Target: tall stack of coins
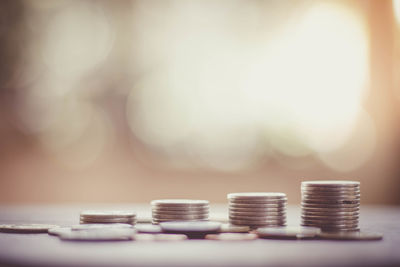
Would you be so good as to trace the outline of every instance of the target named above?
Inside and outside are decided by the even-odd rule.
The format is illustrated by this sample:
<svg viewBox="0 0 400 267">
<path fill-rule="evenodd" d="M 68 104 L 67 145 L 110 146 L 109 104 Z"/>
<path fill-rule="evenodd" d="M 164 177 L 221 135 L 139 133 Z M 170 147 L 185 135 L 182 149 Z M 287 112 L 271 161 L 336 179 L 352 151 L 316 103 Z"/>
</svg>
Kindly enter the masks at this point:
<svg viewBox="0 0 400 267">
<path fill-rule="evenodd" d="M 209 201 L 205 200 L 178 199 L 165 199 L 163 200 L 154 200 L 151 202 L 152 208 L 152 219 L 153 223 L 157 224 L 161 222 L 174 221 L 191 221 L 208 220 L 209 216 Z"/>
<path fill-rule="evenodd" d="M 122 211 L 83 211 L 80 215 L 80 223 L 82 224 L 99 223 L 103 224 L 108 223 L 122 223 L 134 225 L 136 222 L 136 215 L 134 212 Z"/>
<path fill-rule="evenodd" d="M 314 226 L 319 227 L 324 231 L 359 231 L 358 221 L 359 219 L 360 197 L 360 183 L 356 181 L 306 181 L 301 183 L 302 205 L 302 226 Z"/>
<path fill-rule="evenodd" d="M 286 225 L 286 208 L 287 198 L 285 193 L 273 193 L 269 192 L 259 193 L 232 193 L 227 195 L 229 202 L 229 220 L 232 225 L 245 225 L 254 228 L 269 226 L 282 226 Z"/>
</svg>

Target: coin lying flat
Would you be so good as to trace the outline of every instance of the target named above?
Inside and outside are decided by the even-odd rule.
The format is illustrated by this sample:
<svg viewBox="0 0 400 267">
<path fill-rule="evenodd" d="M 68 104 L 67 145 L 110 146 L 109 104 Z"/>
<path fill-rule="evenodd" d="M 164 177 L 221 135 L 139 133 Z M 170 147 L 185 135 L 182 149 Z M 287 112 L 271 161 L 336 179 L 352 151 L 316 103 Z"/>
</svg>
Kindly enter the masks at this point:
<svg viewBox="0 0 400 267">
<path fill-rule="evenodd" d="M 322 232 L 318 234 L 318 238 L 324 239 L 337 240 L 355 240 L 366 241 L 381 240 L 383 237 L 383 235 L 379 233 L 367 232 L 363 232 L 356 231 L 352 232 Z"/>
<path fill-rule="evenodd" d="M 258 213 L 285 213 L 286 211 L 286 206 L 284 206 L 276 208 L 256 208 L 236 207 L 230 206 L 229 208 L 229 212 L 233 212 L 233 213 L 237 212 L 241 212 Z"/>
<path fill-rule="evenodd" d="M 117 228 L 119 229 L 124 228 L 128 228 L 129 229 L 134 227 L 130 224 L 121 223 L 117 223 L 101 224 L 96 223 L 94 224 L 84 224 L 74 225 L 70 227 L 72 231 L 82 230 L 101 229 Z"/>
<path fill-rule="evenodd" d="M 0 232 L 7 233 L 47 233 L 49 229 L 57 227 L 56 225 L 40 224 L 0 224 Z"/>
<path fill-rule="evenodd" d="M 254 240 L 258 238 L 258 237 L 256 234 L 252 233 L 223 233 L 219 234 L 207 234 L 205 237 L 205 239 L 211 240 L 226 241 L 239 241 Z"/>
<path fill-rule="evenodd" d="M 80 222 L 82 224 L 99 223 L 104 224 L 109 223 L 107 224 L 116 223 L 133 224 L 137 223 L 136 222 L 136 219 L 100 219 L 102 220 L 94 219 L 81 219 Z"/>
<path fill-rule="evenodd" d="M 133 229 L 114 229 L 110 228 L 108 229 L 96 229 L 86 230 L 72 231 L 68 233 L 62 233 L 59 235 L 60 239 L 70 241 L 127 241 L 132 240 L 134 235 L 137 232 Z"/>
<path fill-rule="evenodd" d="M 136 230 L 140 233 L 162 233 L 162 230 L 160 226 L 159 225 L 149 224 L 137 224 L 136 226 Z"/>
<path fill-rule="evenodd" d="M 286 215 L 286 213 L 285 211 L 277 212 L 265 212 L 265 213 L 257 211 L 258 212 L 250 211 L 243 211 L 237 212 L 239 211 L 230 210 L 229 213 L 230 216 L 239 216 L 258 217 L 261 215 L 259 214 L 270 216 L 276 216 L 281 217 Z"/>
<path fill-rule="evenodd" d="M 303 206 L 302 209 L 302 211 L 307 212 L 318 212 L 325 213 L 323 212 L 332 213 L 336 213 L 340 212 L 347 213 L 359 213 L 360 209 L 359 207 L 351 208 L 334 208 L 312 207 L 307 207 Z"/>
<path fill-rule="evenodd" d="M 270 227 L 258 228 L 256 231 L 259 237 L 263 238 L 274 239 L 300 239 L 313 238 L 317 236 L 321 231 L 321 229 L 317 227 L 308 227 L 302 226 L 298 227 L 287 226 L 283 227 Z"/>
<path fill-rule="evenodd" d="M 180 241 L 187 240 L 188 238 L 186 235 L 182 234 L 156 234 L 140 233 L 142 234 L 137 234 L 133 237 L 135 241 Z"/>
<path fill-rule="evenodd" d="M 317 208 L 336 209 L 359 209 L 360 204 L 359 203 L 351 204 L 343 203 L 339 204 L 335 204 L 317 203 L 311 203 L 301 202 L 302 207 L 311 208 Z"/>
<path fill-rule="evenodd" d="M 256 216 L 249 216 L 233 215 L 229 215 L 229 219 L 236 220 L 234 219 L 241 220 L 247 220 L 252 221 L 257 220 L 255 221 L 274 220 L 285 220 L 285 217 L 283 216 L 274 216 L 270 215 Z"/>
<path fill-rule="evenodd" d="M 154 214 L 167 215 L 194 215 L 205 214 L 209 214 L 209 209 L 207 208 L 208 209 L 194 210 L 175 210 L 157 209 L 152 209 L 152 213 Z"/>
<path fill-rule="evenodd" d="M 53 235 L 58 236 L 62 234 L 71 232 L 71 228 L 69 227 L 55 227 L 48 229 L 48 233 L 49 235 Z"/>
<path fill-rule="evenodd" d="M 235 203 L 230 203 L 228 208 L 239 209 L 276 209 L 285 210 L 286 208 L 286 203 L 276 203 L 272 204 L 256 203 L 258 204 L 250 203 L 239 203 L 241 204 Z"/>
<path fill-rule="evenodd" d="M 136 215 L 136 213 L 128 211 L 114 211 L 116 210 L 106 211 L 89 210 L 85 211 L 81 211 L 80 216 L 85 217 L 106 218 L 125 217 L 135 217 Z"/>
<path fill-rule="evenodd" d="M 234 199 L 247 199 L 251 200 L 258 199 L 282 199 L 282 198 L 286 199 L 286 194 L 282 193 L 274 192 L 245 192 L 243 193 L 231 193 L 227 195 L 227 197 L 229 200 Z"/>
<path fill-rule="evenodd" d="M 178 220 L 191 220 L 204 219 L 208 219 L 209 214 L 204 214 L 194 215 L 188 214 L 190 215 L 181 215 L 183 214 L 177 215 L 166 215 L 157 213 L 153 213 L 153 217 L 157 218 L 158 219 Z"/>
</svg>

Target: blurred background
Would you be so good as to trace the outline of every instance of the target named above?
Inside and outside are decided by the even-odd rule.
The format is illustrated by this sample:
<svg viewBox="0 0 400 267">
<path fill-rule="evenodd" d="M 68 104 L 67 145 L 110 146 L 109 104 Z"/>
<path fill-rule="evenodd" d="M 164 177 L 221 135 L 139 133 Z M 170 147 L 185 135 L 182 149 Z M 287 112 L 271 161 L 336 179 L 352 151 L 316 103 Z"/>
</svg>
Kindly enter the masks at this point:
<svg viewBox="0 0 400 267">
<path fill-rule="evenodd" d="M 288 193 L 289 203 L 300 203 L 300 181 L 316 179 L 348 179 L 361 181 L 363 204 L 400 204 L 400 0 L 310 1 L 163 1 L 105 1 L 1 0 L 0 5 L 0 203 L 146 202 L 159 198 L 197 198 L 224 203 L 228 192 L 255 191 L 276 191 Z"/>
</svg>

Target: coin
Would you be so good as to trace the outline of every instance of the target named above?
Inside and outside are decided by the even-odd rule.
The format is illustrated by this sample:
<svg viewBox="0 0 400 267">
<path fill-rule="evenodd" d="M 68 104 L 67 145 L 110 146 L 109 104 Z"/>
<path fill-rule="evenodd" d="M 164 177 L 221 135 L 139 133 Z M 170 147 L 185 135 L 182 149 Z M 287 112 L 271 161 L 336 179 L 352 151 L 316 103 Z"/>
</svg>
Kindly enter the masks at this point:
<svg viewBox="0 0 400 267">
<path fill-rule="evenodd" d="M 207 208 L 208 209 L 194 210 L 172 210 L 156 209 L 152 209 L 152 213 L 154 214 L 173 215 L 194 215 L 203 214 L 207 214 L 209 213 L 209 209 Z"/>
<path fill-rule="evenodd" d="M 285 209 L 286 207 L 286 203 L 265 204 L 259 204 L 261 203 L 256 204 L 248 203 L 230 203 L 229 206 L 229 208 L 245 208 L 247 209 L 251 208 L 251 209 L 255 208 L 259 209 L 276 208 Z"/>
<path fill-rule="evenodd" d="M 188 220 L 177 220 L 165 219 L 161 219 L 153 218 L 152 223 L 157 224 L 164 222 L 205 222 L 209 221 L 208 219 L 204 219 Z"/>
<path fill-rule="evenodd" d="M 230 205 L 241 204 L 248 204 L 255 205 L 260 204 L 265 205 L 274 204 L 278 204 L 285 205 L 287 201 L 286 199 L 281 199 L 283 200 L 231 200 L 229 201 Z"/>
<path fill-rule="evenodd" d="M 159 225 L 149 224 L 137 224 L 135 228 L 136 228 L 139 233 L 161 233 L 162 231 L 161 227 Z"/>
<path fill-rule="evenodd" d="M 160 200 L 155 200 L 151 201 L 151 205 L 154 206 L 166 206 L 170 207 L 187 206 L 191 206 L 198 207 L 207 206 L 209 205 L 209 201 L 205 200 L 201 200 L 183 199 L 164 199 Z"/>
<path fill-rule="evenodd" d="M 100 229 L 119 228 L 117 229 L 126 228 L 130 228 L 134 227 L 130 224 L 120 223 L 99 224 L 97 224 L 97 223 L 95 224 L 84 224 L 74 225 L 70 227 L 72 231 L 79 230 L 87 230 L 96 229 Z"/>
<path fill-rule="evenodd" d="M 48 229 L 48 234 L 50 235 L 54 235 L 59 236 L 59 235 L 64 233 L 68 233 L 72 230 L 71 229 L 70 227 L 55 227 Z"/>
<path fill-rule="evenodd" d="M 258 238 L 258 237 L 256 234 L 252 233 L 223 233 L 219 234 L 207 234 L 205 237 L 205 239 L 211 240 L 226 241 L 239 241 L 254 240 Z"/>
<path fill-rule="evenodd" d="M 209 211 L 209 206 L 202 206 L 198 207 L 188 206 L 152 206 L 152 210 L 158 211 L 175 212 L 205 212 Z"/>
<path fill-rule="evenodd" d="M 233 215 L 229 215 L 229 219 L 233 220 L 237 219 L 238 220 L 274 220 L 285 220 L 286 217 L 284 216 L 261 215 L 257 216 L 247 216 Z"/>
<path fill-rule="evenodd" d="M 321 229 L 317 227 L 307 227 L 303 226 L 297 227 L 290 226 L 286 226 L 284 227 L 268 227 L 258 228 L 256 231 L 259 237 L 263 238 L 276 239 L 300 239 L 313 238 L 317 236 L 321 231 Z"/>
<path fill-rule="evenodd" d="M 360 205 L 359 203 L 354 204 L 349 204 L 345 203 L 337 204 L 315 203 L 305 203 L 303 202 L 301 203 L 302 207 L 313 208 L 318 208 L 341 209 L 345 208 L 350 209 L 358 209 Z"/>
<path fill-rule="evenodd" d="M 227 195 L 228 200 L 237 199 L 282 199 L 282 198 L 286 199 L 286 194 L 282 193 L 274 192 L 246 192 L 242 193 L 231 193 Z"/>
<path fill-rule="evenodd" d="M 81 212 L 80 216 L 82 217 L 89 218 L 98 218 L 102 219 L 113 218 L 124 218 L 128 217 L 128 218 L 137 216 L 136 215 L 136 213 L 127 211 L 103 211 L 87 210 L 89 211 L 85 211 Z"/>
<path fill-rule="evenodd" d="M 359 205 L 360 201 L 358 200 L 351 200 L 345 199 L 347 200 L 333 199 L 309 199 L 305 198 L 303 199 L 302 200 L 302 204 L 317 204 L 321 205 L 322 204 L 334 205 L 339 204 L 348 204 Z"/>
<path fill-rule="evenodd" d="M 330 220 L 318 219 L 306 218 L 308 219 L 302 218 L 302 222 L 305 223 L 309 223 L 322 224 L 327 226 L 330 225 L 334 226 L 335 225 L 357 225 L 358 223 L 358 219 L 339 220 Z"/>
<path fill-rule="evenodd" d="M 258 212 L 267 213 L 271 213 L 269 212 L 276 213 L 282 213 L 286 211 L 286 207 L 272 208 L 253 208 L 235 207 L 229 207 L 229 211 L 232 212 L 249 212 L 260 213 Z"/>
<path fill-rule="evenodd" d="M 153 218 L 160 219 L 177 220 L 191 220 L 204 219 L 208 219 L 208 214 L 201 215 L 203 214 L 197 215 L 170 215 L 154 214 L 153 212 Z"/>
<path fill-rule="evenodd" d="M 7 233 L 47 233 L 49 229 L 57 227 L 56 225 L 40 224 L 0 224 L 0 232 Z"/>
<path fill-rule="evenodd" d="M 202 222 L 200 221 L 188 222 L 184 221 L 186 222 L 166 222 L 160 223 L 160 225 L 163 231 L 168 232 L 177 232 L 181 233 L 196 232 L 215 232 L 219 231 L 221 227 L 221 223 L 217 222 L 206 221 Z"/>
<path fill-rule="evenodd" d="M 355 212 L 351 213 L 347 212 L 348 213 L 342 212 L 343 213 L 337 212 L 332 213 L 326 212 L 308 212 L 303 210 L 302 212 L 302 216 L 305 217 L 311 216 L 322 217 L 329 219 L 342 218 L 348 218 L 346 217 L 353 218 L 359 218 L 359 212 Z"/>
<path fill-rule="evenodd" d="M 134 235 L 134 240 L 137 241 L 180 241 L 187 240 L 188 238 L 186 235 L 182 234 L 148 234 L 144 233 L 142 234 L 138 234 Z"/>
<path fill-rule="evenodd" d="M 136 220 L 134 219 L 92 219 L 84 218 L 86 219 L 81 219 L 80 222 L 81 224 L 92 223 L 120 223 L 135 224 Z"/>
<path fill-rule="evenodd" d="M 60 239 L 68 241 L 127 241 L 132 240 L 133 236 L 135 233 L 135 229 L 122 229 L 110 228 L 108 229 L 96 229 L 88 230 L 72 231 L 68 233 L 62 233 L 59 235 Z"/>
<path fill-rule="evenodd" d="M 356 181 L 340 180 L 316 180 L 314 181 L 304 181 L 300 184 L 304 187 L 321 187 L 326 188 L 335 187 L 350 187 L 350 188 L 354 187 L 358 187 L 360 186 L 360 182 Z"/>
<path fill-rule="evenodd" d="M 274 225 L 282 225 L 282 226 L 286 224 L 286 221 L 284 220 L 262 220 L 258 221 L 240 220 L 236 220 L 231 219 L 230 222 L 231 224 L 236 225 L 240 225 L 255 226 Z"/>
<path fill-rule="evenodd" d="M 312 207 L 304 207 L 303 205 L 302 210 L 304 212 L 314 212 L 329 213 L 333 213 L 337 212 L 342 213 L 340 212 L 347 213 L 359 213 L 360 209 L 359 207 L 349 208 L 334 208 Z"/>
<path fill-rule="evenodd" d="M 285 211 L 277 212 L 261 212 L 245 211 L 241 211 L 239 212 L 231 210 L 229 211 L 229 215 L 236 216 L 248 216 L 250 217 L 263 215 L 274 216 L 285 216 L 286 214 L 286 212 Z"/>
<path fill-rule="evenodd" d="M 345 199 L 356 200 L 360 200 L 360 195 L 355 194 L 353 195 L 335 195 L 337 196 L 331 195 L 326 195 L 308 194 L 302 194 L 302 199 L 308 199 L 312 200 L 316 199 L 318 200 L 322 199 L 327 200 L 334 199 L 334 200 L 338 199 L 342 200 Z"/>
<path fill-rule="evenodd" d="M 318 234 L 318 237 L 322 239 L 339 240 L 360 240 L 364 241 L 381 240 L 383 237 L 383 235 L 379 233 L 367 232 L 352 231 L 350 232 L 322 232 Z"/>
<path fill-rule="evenodd" d="M 246 233 L 250 231 L 250 227 L 248 226 L 241 226 L 233 225 L 225 223 L 226 224 L 222 224 L 220 229 L 219 232 L 226 233 Z"/>
</svg>

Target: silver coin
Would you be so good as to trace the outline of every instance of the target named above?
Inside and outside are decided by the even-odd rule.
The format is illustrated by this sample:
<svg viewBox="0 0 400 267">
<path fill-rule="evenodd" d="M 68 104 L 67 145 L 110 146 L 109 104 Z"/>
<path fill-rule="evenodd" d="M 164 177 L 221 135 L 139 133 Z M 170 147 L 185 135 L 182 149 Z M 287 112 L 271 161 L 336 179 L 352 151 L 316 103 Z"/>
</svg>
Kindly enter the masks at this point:
<svg viewBox="0 0 400 267">
<path fill-rule="evenodd" d="M 255 229 L 253 228 L 266 227 L 274 227 L 285 226 L 286 224 L 286 222 L 280 223 L 282 222 L 276 223 L 264 223 L 266 222 L 260 223 L 251 223 L 243 221 L 238 221 L 236 222 L 231 222 L 231 224 L 241 226 L 250 226 L 248 227 Z"/>
<path fill-rule="evenodd" d="M 282 193 L 272 192 L 245 192 L 243 193 L 231 193 L 227 195 L 227 197 L 229 200 L 234 199 L 251 199 L 249 200 L 258 199 L 262 200 L 269 199 L 282 199 L 282 198 L 286 199 L 286 194 Z"/>
<path fill-rule="evenodd" d="M 277 224 L 286 223 L 286 220 L 284 219 L 279 219 L 273 220 L 275 219 L 269 220 L 253 220 L 235 219 L 230 219 L 230 223 L 234 225 L 255 225 L 272 224 Z"/>
<path fill-rule="evenodd" d="M 156 209 L 152 209 L 152 213 L 167 214 L 175 215 L 182 214 L 194 214 L 192 215 L 199 214 L 207 214 L 209 213 L 209 209 L 207 207 L 207 209 L 189 210 L 172 210 Z"/>
<path fill-rule="evenodd" d="M 72 231 L 68 233 L 63 233 L 59 235 L 60 239 L 70 241 L 125 241 L 132 240 L 134 235 L 137 232 L 133 229 L 122 229 L 110 228 L 108 229 L 97 229 L 76 231 Z"/>
<path fill-rule="evenodd" d="M 328 225 L 333 224 L 357 224 L 359 220 L 357 218 L 339 219 L 341 218 L 335 219 L 324 218 L 318 217 L 303 217 L 302 215 L 301 220 L 304 222 L 308 222 L 319 223 Z"/>
<path fill-rule="evenodd" d="M 353 195 L 339 195 L 335 196 L 331 195 L 326 195 L 318 194 L 320 195 L 314 194 L 302 194 L 302 199 L 341 199 L 339 200 L 346 199 L 355 199 L 360 200 L 360 195 L 355 194 Z"/>
<path fill-rule="evenodd" d="M 207 206 L 209 205 L 209 201 L 205 200 L 182 199 L 162 199 L 160 200 L 155 200 L 151 201 L 151 205 L 154 206 L 164 206 L 168 207 L 185 206 L 191 206 L 198 207 Z"/>
<path fill-rule="evenodd" d="M 161 227 L 159 225 L 149 224 L 137 224 L 135 227 L 138 232 L 141 233 L 161 233 L 162 231 Z"/>
<path fill-rule="evenodd" d="M 248 216 L 232 215 L 229 216 L 230 221 L 231 219 L 233 220 L 237 219 L 238 220 L 273 220 L 279 220 L 286 219 L 286 216 L 250 216 L 252 217 Z"/>
<path fill-rule="evenodd" d="M 170 215 L 165 215 L 153 214 L 153 218 L 158 219 L 178 220 L 193 220 L 202 219 L 206 219 L 209 217 L 208 214 L 204 215 L 180 215 L 176 216 Z"/>
<path fill-rule="evenodd" d="M 64 233 L 68 233 L 72 230 L 71 229 L 70 227 L 55 227 L 48 229 L 48 234 L 50 235 L 54 235 L 59 236 L 59 235 Z"/>
<path fill-rule="evenodd" d="M 136 222 L 136 220 L 134 219 L 90 219 L 84 218 L 86 219 L 80 219 L 80 223 L 82 224 L 87 223 L 126 223 L 131 224 Z"/>
<path fill-rule="evenodd" d="M 307 207 L 303 206 L 302 209 L 302 211 L 311 212 L 322 212 L 331 213 L 340 212 L 351 213 L 358 212 L 360 211 L 360 207 L 346 208 L 333 208 L 311 207 Z"/>
<path fill-rule="evenodd" d="M 229 204 L 263 204 L 269 205 L 267 204 L 286 204 L 287 202 L 287 200 L 285 199 L 283 199 L 278 201 L 266 200 L 256 200 L 252 201 L 242 200 L 231 200 L 230 199 Z"/>
<path fill-rule="evenodd" d="M 224 233 L 246 233 L 250 231 L 250 227 L 246 226 L 238 226 L 227 223 L 223 223 L 225 224 L 222 224 L 220 229 L 219 232 Z"/>
<path fill-rule="evenodd" d="M 267 204 L 256 204 L 238 203 L 229 203 L 229 209 L 241 208 L 256 209 L 275 208 L 282 208 L 280 209 L 286 208 L 286 203 Z"/>
<path fill-rule="evenodd" d="M 47 233 L 49 229 L 57 227 L 57 225 L 41 224 L 0 224 L 0 232 L 7 233 Z"/>
<path fill-rule="evenodd" d="M 367 241 L 372 240 L 381 240 L 383 237 L 383 235 L 379 233 L 367 232 L 352 231 L 350 232 L 322 232 L 318 234 L 318 237 L 322 239 L 339 240 L 363 240 Z"/>
<path fill-rule="evenodd" d="M 233 215 L 233 216 L 237 215 L 242 216 L 250 216 L 248 217 L 257 216 L 267 216 L 265 215 L 272 216 L 286 216 L 286 211 L 276 212 L 259 212 L 243 211 L 237 212 L 239 211 L 234 211 L 230 210 L 229 213 L 229 215 Z"/>
<path fill-rule="evenodd" d="M 301 184 L 301 186 L 308 187 L 358 187 L 360 186 L 360 182 L 356 181 L 340 180 L 317 180 L 313 181 L 303 181 Z"/>
<path fill-rule="evenodd" d="M 313 220 L 330 221 L 351 221 L 358 220 L 359 218 L 359 216 L 335 216 L 337 217 L 331 216 L 320 216 L 312 215 L 314 216 L 308 215 L 301 215 L 301 218 L 305 220 Z"/>
<path fill-rule="evenodd" d="M 282 207 L 264 208 L 255 208 L 237 207 L 229 207 L 229 211 L 232 212 L 249 212 L 254 213 L 263 212 L 261 213 L 275 212 L 279 213 L 287 211 L 285 206 Z"/>
<path fill-rule="evenodd" d="M 308 199 L 302 198 L 302 202 L 300 203 L 311 204 L 332 204 L 330 205 L 339 204 L 360 204 L 360 200 L 352 199 L 354 200 L 348 199 L 342 199 L 344 200 L 336 199 Z"/>
<path fill-rule="evenodd" d="M 136 215 L 136 213 L 128 211 L 100 211 L 92 210 L 88 210 L 80 213 L 80 217 L 91 218 L 118 218 L 135 217 Z"/>
<path fill-rule="evenodd" d="M 161 234 L 163 233 L 156 234 L 140 233 L 142 234 L 138 234 L 134 235 L 134 240 L 137 241 L 180 241 L 187 240 L 188 238 L 186 235 L 182 234 Z"/>
<path fill-rule="evenodd" d="M 101 229 L 117 228 L 119 229 L 124 228 L 128 228 L 128 229 L 133 227 L 131 224 L 119 223 L 98 224 L 97 224 L 96 223 L 94 224 L 84 224 L 74 225 L 70 227 L 72 231 L 81 230 Z"/>
<path fill-rule="evenodd" d="M 328 229 L 332 230 L 337 229 L 337 230 L 344 229 L 351 229 L 358 228 L 358 224 L 357 223 L 353 224 L 328 224 L 322 223 L 306 222 L 302 222 L 301 225 L 304 226 L 312 226 L 319 227 L 324 231 Z"/>
<path fill-rule="evenodd" d="M 337 196 L 344 195 L 360 195 L 361 193 L 361 191 L 359 189 L 355 190 L 335 190 L 317 189 L 307 189 L 301 188 L 301 192 L 302 194 L 306 194 L 315 195 L 313 194 L 320 195 Z"/>
<path fill-rule="evenodd" d="M 194 222 L 166 222 L 160 223 L 160 225 L 163 231 L 168 232 L 178 232 L 183 233 L 196 232 L 200 232 L 204 233 L 209 232 L 218 232 L 220 229 L 222 224 L 218 222 L 206 221 L 200 222 L 202 221 L 196 221 Z"/>
<path fill-rule="evenodd" d="M 153 218 L 152 223 L 155 224 L 159 224 L 163 222 L 200 222 L 205 221 L 205 222 L 209 221 L 208 219 L 204 219 L 188 220 L 179 220 L 163 219 L 159 219 Z"/>
<path fill-rule="evenodd" d="M 303 207 L 312 208 L 331 208 L 335 209 L 344 208 L 358 208 L 360 207 L 360 203 L 354 203 L 350 204 L 346 203 L 338 203 L 334 204 L 328 203 L 330 204 L 324 203 L 309 203 L 301 202 L 301 206 Z"/>
<path fill-rule="evenodd" d="M 262 238 L 281 239 L 288 239 L 286 238 L 293 239 L 297 239 L 312 238 L 316 236 L 320 233 L 321 233 L 321 229 L 317 227 L 308 227 L 302 226 L 296 227 L 290 226 L 286 226 L 284 227 L 268 227 L 258 228 L 257 231 L 258 236 Z"/>
<path fill-rule="evenodd" d="M 152 208 L 152 210 L 156 210 L 171 211 L 176 211 L 180 212 L 193 211 L 193 212 L 200 211 L 208 211 L 209 209 L 209 205 L 197 206 L 169 206 L 157 205 L 153 205 Z"/>
<path fill-rule="evenodd" d="M 209 240 L 226 241 L 239 241 L 254 240 L 258 238 L 259 237 L 255 234 L 253 233 L 222 233 L 218 234 L 207 234 L 205 237 L 205 239 Z"/>
<path fill-rule="evenodd" d="M 302 212 L 302 216 L 320 216 L 329 218 L 334 217 L 332 218 L 339 217 L 352 217 L 354 216 L 359 217 L 360 212 L 323 212 L 319 211 L 315 212 L 310 212 L 303 210 Z"/>
</svg>

